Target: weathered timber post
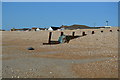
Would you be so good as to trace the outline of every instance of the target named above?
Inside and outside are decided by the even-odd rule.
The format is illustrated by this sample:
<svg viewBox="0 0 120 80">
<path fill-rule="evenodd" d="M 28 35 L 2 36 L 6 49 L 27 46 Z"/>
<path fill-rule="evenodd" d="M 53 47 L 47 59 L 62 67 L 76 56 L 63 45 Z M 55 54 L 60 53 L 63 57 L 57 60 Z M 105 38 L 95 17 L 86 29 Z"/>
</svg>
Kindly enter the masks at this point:
<svg viewBox="0 0 120 80">
<path fill-rule="evenodd" d="M 100 32 L 103 33 L 103 31 Z"/>
<path fill-rule="evenodd" d="M 72 32 L 72 38 L 74 38 L 75 34 L 75 32 Z"/>
<path fill-rule="evenodd" d="M 51 40 L 52 32 L 49 33 L 49 38 L 48 43 L 51 43 Z"/>
<path fill-rule="evenodd" d="M 96 32 L 92 31 L 92 35 L 93 34 Z"/>
<path fill-rule="evenodd" d="M 61 32 L 61 36 L 65 33 Z"/>
<path fill-rule="evenodd" d="M 85 36 L 86 35 L 84 31 L 82 34 L 82 36 Z"/>
<path fill-rule="evenodd" d="M 112 30 L 109 31 L 112 32 Z"/>
</svg>

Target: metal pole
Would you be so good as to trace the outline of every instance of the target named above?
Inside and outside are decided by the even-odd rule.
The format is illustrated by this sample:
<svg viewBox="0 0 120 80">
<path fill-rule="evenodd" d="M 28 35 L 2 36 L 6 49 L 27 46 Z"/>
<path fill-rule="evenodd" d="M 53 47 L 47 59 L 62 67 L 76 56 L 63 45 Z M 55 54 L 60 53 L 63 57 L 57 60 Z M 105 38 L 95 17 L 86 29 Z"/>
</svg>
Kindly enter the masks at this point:
<svg viewBox="0 0 120 80">
<path fill-rule="evenodd" d="M 106 26 L 108 26 L 108 21 L 106 21 Z"/>
</svg>

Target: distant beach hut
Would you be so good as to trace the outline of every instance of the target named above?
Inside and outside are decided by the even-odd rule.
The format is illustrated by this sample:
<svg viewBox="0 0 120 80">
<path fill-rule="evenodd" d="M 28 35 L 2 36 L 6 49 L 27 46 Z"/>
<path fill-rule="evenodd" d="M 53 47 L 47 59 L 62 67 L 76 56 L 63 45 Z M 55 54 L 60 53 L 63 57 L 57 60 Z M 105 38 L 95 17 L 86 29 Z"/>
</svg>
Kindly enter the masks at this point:
<svg viewBox="0 0 120 80">
<path fill-rule="evenodd" d="M 49 27 L 48 30 L 52 31 L 60 29 L 59 27 Z"/>
<path fill-rule="evenodd" d="M 113 26 L 103 26 L 106 28 L 111 28 Z"/>
<path fill-rule="evenodd" d="M 50 27 L 49 26 L 48 30 L 52 31 L 54 30 Z"/>
<path fill-rule="evenodd" d="M 40 31 L 40 28 L 37 28 L 36 31 Z"/>
<path fill-rule="evenodd" d="M 33 26 L 32 31 L 36 31 L 37 28 L 34 27 Z"/>
</svg>

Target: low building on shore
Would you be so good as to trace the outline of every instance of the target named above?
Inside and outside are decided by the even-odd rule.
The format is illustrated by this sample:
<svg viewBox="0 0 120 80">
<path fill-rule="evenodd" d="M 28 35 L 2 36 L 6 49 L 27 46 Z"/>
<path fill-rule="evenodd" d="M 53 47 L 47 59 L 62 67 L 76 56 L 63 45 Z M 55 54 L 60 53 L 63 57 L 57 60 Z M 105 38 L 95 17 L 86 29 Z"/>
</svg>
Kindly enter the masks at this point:
<svg viewBox="0 0 120 80">
<path fill-rule="evenodd" d="M 9 31 L 30 31 L 32 29 L 27 28 L 17 29 L 13 28 Z"/>
<path fill-rule="evenodd" d="M 35 31 L 39 31 L 46 30 L 46 28 L 36 28 L 34 27 L 30 30 Z"/>
<path fill-rule="evenodd" d="M 32 27 L 31 31 L 36 31 L 37 28 L 36 27 Z"/>
<path fill-rule="evenodd" d="M 113 26 L 103 26 L 106 28 L 111 28 Z"/>
<path fill-rule="evenodd" d="M 63 25 L 60 27 L 62 31 L 63 30 L 68 30 L 81 29 L 89 29 L 91 27 L 84 25 L 79 25 L 75 24 L 70 26 Z"/>
<path fill-rule="evenodd" d="M 58 27 L 49 27 L 48 30 L 53 31 L 61 29 Z"/>
<path fill-rule="evenodd" d="M 4 31 L 6 30 L 0 29 L 0 31 Z"/>
</svg>

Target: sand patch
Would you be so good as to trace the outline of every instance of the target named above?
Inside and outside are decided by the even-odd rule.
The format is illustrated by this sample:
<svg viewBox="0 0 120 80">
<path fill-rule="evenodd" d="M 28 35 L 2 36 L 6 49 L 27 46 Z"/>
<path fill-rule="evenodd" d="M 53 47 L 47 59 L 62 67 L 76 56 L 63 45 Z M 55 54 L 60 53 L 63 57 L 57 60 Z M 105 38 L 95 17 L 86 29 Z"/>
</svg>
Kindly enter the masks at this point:
<svg viewBox="0 0 120 80">
<path fill-rule="evenodd" d="M 98 55 L 88 56 L 84 56 L 76 55 L 68 54 L 64 54 L 60 53 L 62 54 L 53 54 L 39 55 L 31 55 L 28 57 L 41 58 L 50 58 L 63 59 L 94 59 L 108 57 L 114 57 L 109 55 L 107 56 Z"/>
</svg>

